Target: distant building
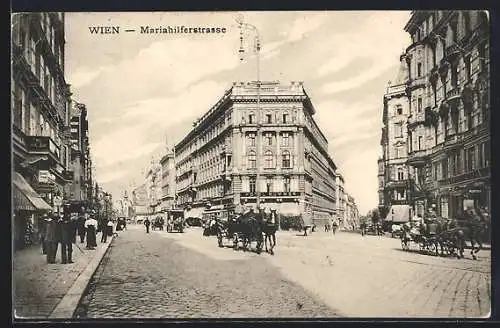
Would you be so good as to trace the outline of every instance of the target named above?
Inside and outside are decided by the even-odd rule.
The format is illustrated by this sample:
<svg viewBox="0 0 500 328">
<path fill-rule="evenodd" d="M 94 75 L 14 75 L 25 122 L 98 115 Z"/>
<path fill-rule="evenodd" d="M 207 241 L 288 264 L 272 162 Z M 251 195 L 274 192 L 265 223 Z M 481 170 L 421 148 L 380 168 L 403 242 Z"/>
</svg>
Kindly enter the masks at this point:
<svg viewBox="0 0 500 328">
<path fill-rule="evenodd" d="M 174 158 L 174 152 L 170 152 L 161 157 L 160 164 L 162 168 L 161 185 L 161 201 L 160 206 L 163 211 L 168 209 L 175 208 L 175 187 L 176 189 L 175 180 L 176 176 Z"/>
<path fill-rule="evenodd" d="M 339 172 L 337 172 L 336 175 L 336 184 L 335 182 L 336 190 L 336 220 L 338 220 L 341 228 L 345 227 L 344 226 L 346 214 L 346 195 L 344 187 L 345 183 L 343 175 Z"/>
<path fill-rule="evenodd" d="M 344 228 L 350 230 L 355 230 L 358 226 L 359 228 L 359 213 L 355 199 L 351 195 L 347 195 L 346 214 L 346 218 Z"/>
<path fill-rule="evenodd" d="M 381 141 L 382 151 L 382 158 L 378 160 L 379 200 L 379 207 L 382 213 L 386 212 L 393 205 L 405 205 L 409 204 L 409 192 L 410 188 L 408 166 L 407 167 L 408 151 L 408 119 L 410 115 L 409 103 L 407 93 L 408 70 L 406 65 L 405 56 L 400 56 L 400 67 L 396 79 L 389 85 L 383 98 L 383 124 Z M 418 106 L 422 106 L 421 100 Z"/>
<path fill-rule="evenodd" d="M 261 206 L 276 210 L 280 215 L 295 216 L 309 216 L 320 224 L 333 217 L 336 212 L 335 164 L 328 153 L 328 143 L 313 118 L 315 110 L 301 82 L 294 82 L 285 85 L 278 82 L 262 82 L 260 89 L 260 109 L 256 108 L 257 88 L 256 84 L 239 82 L 234 84 L 213 107 L 196 122 L 194 128 L 175 147 L 177 204 L 188 211 L 187 215 L 200 217 L 205 208 L 209 207 L 229 210 L 242 202 L 246 206 L 256 206 L 257 191 L 260 191 Z M 259 149 L 257 140 L 261 140 Z M 256 180 L 258 171 L 260 178 Z"/>
<path fill-rule="evenodd" d="M 89 125 L 87 115 L 87 110 L 85 105 L 72 101 L 70 111 L 70 132 L 71 136 L 70 153 L 70 168 L 73 173 L 73 183 L 67 186 L 68 190 L 67 192 L 70 203 L 74 212 L 80 212 L 82 208 L 86 208 L 90 205 L 93 193 L 92 164 L 90 156 L 89 129 Z"/>
</svg>

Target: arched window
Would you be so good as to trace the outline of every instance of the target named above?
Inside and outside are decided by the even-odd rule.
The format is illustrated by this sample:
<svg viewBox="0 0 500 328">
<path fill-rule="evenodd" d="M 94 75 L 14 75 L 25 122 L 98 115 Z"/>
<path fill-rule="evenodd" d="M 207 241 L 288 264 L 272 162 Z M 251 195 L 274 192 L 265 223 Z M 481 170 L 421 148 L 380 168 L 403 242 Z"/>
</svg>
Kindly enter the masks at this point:
<svg viewBox="0 0 500 328">
<path fill-rule="evenodd" d="M 248 116 L 248 124 L 254 124 L 255 122 L 255 117 L 253 112 L 250 112 Z"/>
<path fill-rule="evenodd" d="M 265 162 L 265 168 L 272 168 L 273 166 L 273 153 L 270 151 L 266 151 L 264 156 Z"/>
<path fill-rule="evenodd" d="M 248 167 L 251 168 L 256 168 L 256 156 L 255 152 L 252 151 L 248 153 Z"/>
<path fill-rule="evenodd" d="M 289 151 L 284 151 L 282 154 L 282 167 L 287 168 L 291 167 L 290 156 L 290 155 Z"/>
</svg>

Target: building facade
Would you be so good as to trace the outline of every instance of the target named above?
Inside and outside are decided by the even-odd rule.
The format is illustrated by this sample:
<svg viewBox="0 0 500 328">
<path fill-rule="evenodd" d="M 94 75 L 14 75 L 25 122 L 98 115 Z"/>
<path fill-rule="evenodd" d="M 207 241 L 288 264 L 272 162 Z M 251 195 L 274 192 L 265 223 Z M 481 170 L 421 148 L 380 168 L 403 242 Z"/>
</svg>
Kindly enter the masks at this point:
<svg viewBox="0 0 500 328">
<path fill-rule="evenodd" d="M 344 187 L 345 183 L 343 175 L 339 172 L 337 172 L 336 177 L 336 215 L 335 219 L 337 220 L 340 227 L 341 228 L 345 227 L 344 226 L 346 213 L 346 195 Z"/>
<path fill-rule="evenodd" d="M 14 177 L 13 182 L 15 243 L 17 247 L 30 242 L 31 237 L 36 235 L 41 211 L 52 209 L 57 211 L 62 210 L 62 204 L 71 197 L 65 193 L 65 186 L 73 182 L 73 173 L 70 169 L 69 110 L 70 92 L 64 76 L 64 51 L 65 41 L 63 13 L 20 13 L 12 16 L 12 57 L 11 98 L 13 169 Z"/>
<path fill-rule="evenodd" d="M 348 230 L 354 230 L 358 228 L 359 226 L 359 212 L 354 197 L 350 195 L 347 195 L 346 211 L 344 228 Z"/>
<path fill-rule="evenodd" d="M 162 169 L 161 172 L 161 201 L 160 206 L 162 210 L 165 210 L 175 208 L 175 194 L 176 182 L 175 180 L 176 176 L 174 158 L 174 152 L 169 152 L 161 158 L 160 163 Z"/>
<path fill-rule="evenodd" d="M 280 215 L 295 216 L 306 216 L 319 221 L 329 219 L 335 214 L 336 206 L 335 165 L 328 153 L 328 142 L 314 121 L 313 117 L 315 110 L 301 82 L 295 82 L 285 85 L 278 82 L 261 83 L 259 88 L 255 84 L 239 82 L 234 84 L 212 108 L 197 121 L 188 135 L 175 146 L 176 186 L 177 203 L 188 210 L 187 215 L 200 217 L 206 207 L 230 208 L 241 203 L 255 208 L 259 192 L 261 207 L 276 210 Z"/>
<path fill-rule="evenodd" d="M 409 172 L 407 164 L 408 152 L 408 124 L 412 124 L 413 121 L 409 121 L 410 113 L 407 91 L 408 71 L 404 56 L 400 56 L 400 67 L 396 79 L 390 83 L 383 98 L 383 123 L 381 140 L 382 156 L 378 162 L 379 204 L 379 208 L 382 213 L 386 212 L 392 205 L 401 205 L 409 203 Z M 421 100 L 417 105 L 422 106 Z"/>
<path fill-rule="evenodd" d="M 489 21 L 486 11 L 418 11 L 413 13 L 405 28 L 413 40 L 404 54 L 409 73 L 407 85 L 407 92 L 410 105 L 410 116 L 408 122 L 408 164 L 410 168 L 411 193 L 410 199 L 416 213 L 422 215 L 430 206 L 434 207 L 439 215 L 446 218 L 463 216 L 465 207 L 474 205 L 479 206 L 489 211 L 491 202 L 490 101 L 490 86 Z"/>
<path fill-rule="evenodd" d="M 87 109 L 85 105 L 72 101 L 70 109 L 70 131 L 71 135 L 70 154 L 70 169 L 74 172 L 73 177 L 73 183 L 67 186 L 69 190 L 66 192 L 71 196 L 69 200 L 72 206 L 72 211 L 77 212 L 84 208 L 90 207 L 93 193 L 92 164 L 90 156 L 89 125 L 87 114 Z"/>
<path fill-rule="evenodd" d="M 149 213 L 153 214 L 161 211 L 161 207 L 160 207 L 162 195 L 162 169 L 161 164 L 157 161 L 153 159 L 150 164 L 147 170 L 145 178 L 146 191 L 149 209 Z"/>
</svg>

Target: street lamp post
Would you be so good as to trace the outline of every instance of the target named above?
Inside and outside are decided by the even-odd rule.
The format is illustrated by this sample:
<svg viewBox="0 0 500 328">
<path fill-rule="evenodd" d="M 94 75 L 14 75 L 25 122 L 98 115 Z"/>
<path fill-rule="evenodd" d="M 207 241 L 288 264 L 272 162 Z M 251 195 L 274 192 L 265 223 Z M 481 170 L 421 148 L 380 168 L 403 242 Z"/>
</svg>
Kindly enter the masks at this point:
<svg viewBox="0 0 500 328">
<path fill-rule="evenodd" d="M 261 147 L 261 134 L 260 136 L 261 129 L 260 96 L 261 81 L 260 80 L 260 51 L 261 47 L 260 42 L 260 35 L 258 29 L 254 25 L 247 23 L 243 22 L 243 18 L 239 17 L 236 21 L 240 30 L 240 47 L 239 52 L 240 56 L 240 60 L 243 60 L 243 55 L 245 51 L 243 47 L 243 31 L 245 30 L 250 31 L 255 33 L 254 46 L 254 52 L 256 56 L 257 82 L 256 80 L 257 88 L 257 95 L 256 104 L 257 108 L 256 113 L 257 128 L 256 133 L 256 148 L 257 146 L 256 157 L 257 168 L 256 175 L 256 201 L 257 211 L 260 207 L 260 174 L 261 158 L 260 154 L 262 150 Z"/>
</svg>

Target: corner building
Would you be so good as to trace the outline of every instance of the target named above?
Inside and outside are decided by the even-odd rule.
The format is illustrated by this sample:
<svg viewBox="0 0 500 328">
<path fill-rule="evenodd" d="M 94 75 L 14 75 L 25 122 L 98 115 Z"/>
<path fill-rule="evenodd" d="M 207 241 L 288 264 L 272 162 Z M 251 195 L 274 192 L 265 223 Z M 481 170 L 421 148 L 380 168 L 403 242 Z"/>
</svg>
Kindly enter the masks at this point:
<svg viewBox="0 0 500 328">
<path fill-rule="evenodd" d="M 408 71 L 404 55 L 399 58 L 401 64 L 396 79 L 388 86 L 383 99 L 383 124 L 381 141 L 382 151 L 382 156 L 378 162 L 379 198 L 379 210 L 384 218 L 392 205 L 409 205 L 410 184 L 409 181 L 409 172 L 407 164 L 408 154 L 408 118 L 410 114 L 407 92 Z"/>
<path fill-rule="evenodd" d="M 260 106 L 256 107 L 258 91 L 256 84 L 239 82 L 234 84 L 213 107 L 197 121 L 188 135 L 175 146 L 176 164 L 177 204 L 187 209 L 187 216 L 201 217 L 204 210 L 209 207 L 229 211 L 240 203 L 255 207 L 259 189 L 261 206 L 276 210 L 281 216 L 307 216 L 320 224 L 334 216 L 336 208 L 336 190 L 335 185 L 336 167 L 328 152 L 328 143 L 313 119 L 315 110 L 301 82 L 292 82 L 286 85 L 275 82 L 262 82 L 260 88 Z"/>
<path fill-rule="evenodd" d="M 409 73 L 407 84 L 407 92 L 410 105 L 410 116 L 408 122 L 408 163 L 411 175 L 411 200 L 417 214 L 422 214 L 430 205 L 435 204 L 438 215 L 446 218 L 463 216 L 465 208 L 474 204 L 489 210 L 491 201 L 490 122 L 490 85 L 489 23 L 486 11 L 415 11 L 404 29 L 411 35 L 412 43 L 406 50 L 405 57 Z"/>
</svg>

